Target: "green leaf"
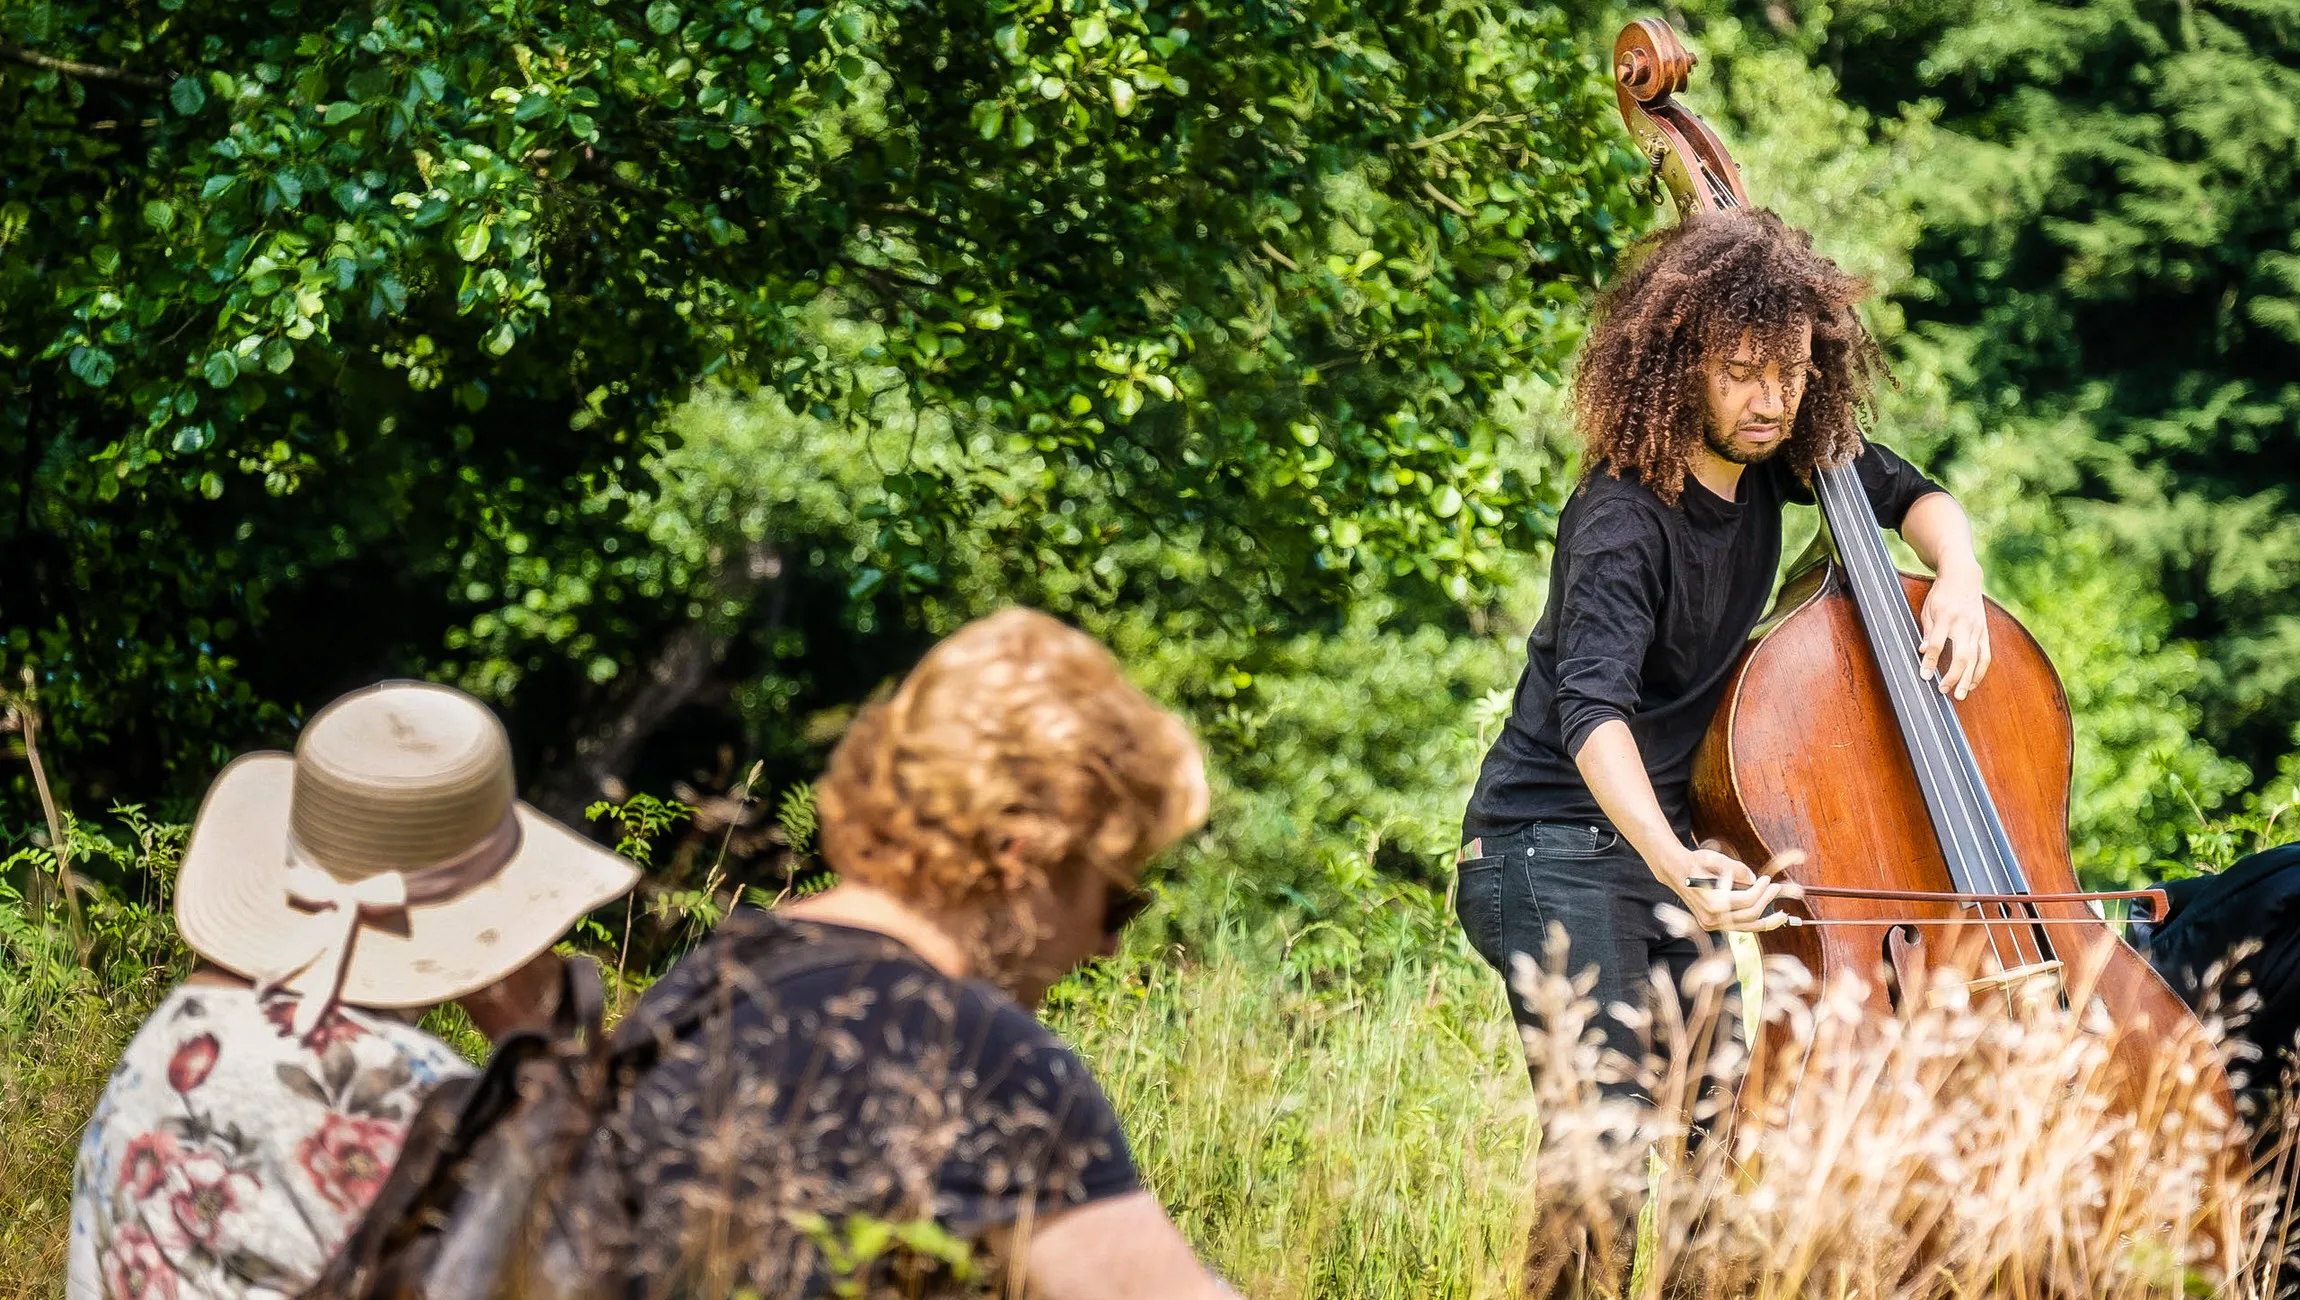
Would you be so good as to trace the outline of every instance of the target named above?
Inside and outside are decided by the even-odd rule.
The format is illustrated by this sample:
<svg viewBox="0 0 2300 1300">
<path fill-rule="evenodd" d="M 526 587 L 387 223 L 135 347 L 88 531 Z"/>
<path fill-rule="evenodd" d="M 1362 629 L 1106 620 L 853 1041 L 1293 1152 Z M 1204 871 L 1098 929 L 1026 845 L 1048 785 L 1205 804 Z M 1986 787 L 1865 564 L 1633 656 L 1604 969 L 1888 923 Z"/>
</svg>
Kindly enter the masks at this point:
<svg viewBox="0 0 2300 1300">
<path fill-rule="evenodd" d="M 284 339 L 275 337 L 264 346 L 262 354 L 263 364 L 268 371 L 274 374 L 282 373 L 292 365 L 294 358 L 294 348 Z"/>
<path fill-rule="evenodd" d="M 225 485 L 219 474 L 213 471 L 208 471 L 202 474 L 199 484 L 201 495 L 210 500 L 219 499 L 223 494 Z"/>
<path fill-rule="evenodd" d="M 203 374 L 213 387 L 224 388 L 234 383 L 239 374 L 238 361 L 229 350 L 217 350 L 208 357 L 203 367 Z"/>
<path fill-rule="evenodd" d="M 1109 33 L 1107 22 L 1101 14 L 1097 13 L 1075 21 L 1073 25 L 1073 34 L 1082 48 L 1091 49 L 1108 39 Z"/>
<path fill-rule="evenodd" d="M 971 124 L 983 140 L 991 140 L 997 137 L 1004 124 L 1005 115 L 1003 106 L 997 100 L 984 100 L 976 102 L 971 111 Z"/>
<path fill-rule="evenodd" d="M 108 385 L 114 373 L 114 360 L 110 353 L 100 348 L 81 346 L 72 349 L 67 360 L 69 371 L 89 386 L 100 388 Z"/>
<path fill-rule="evenodd" d="M 156 231 L 164 233 L 170 230 L 175 223 L 177 214 L 172 205 L 160 200 L 150 200 L 143 205 L 142 214 L 146 223 Z"/>
<path fill-rule="evenodd" d="M 486 221 L 478 220 L 466 225 L 454 238 L 454 249 L 464 261 L 475 261 L 485 255 L 491 243 L 490 227 Z"/>
<path fill-rule="evenodd" d="M 327 126 L 338 126 L 357 116 L 360 111 L 359 105 L 349 101 L 338 101 L 327 106 L 322 115 L 322 123 Z"/>
<path fill-rule="evenodd" d="M 185 75 L 177 78 L 170 88 L 169 101 L 178 113 L 187 117 L 198 113 L 205 106 L 207 94 L 197 78 L 191 75 Z"/>
<path fill-rule="evenodd" d="M 655 0 L 645 11 L 646 20 L 651 30 L 660 35 L 667 35 L 678 28 L 682 16 L 680 6 L 670 0 Z"/>
</svg>

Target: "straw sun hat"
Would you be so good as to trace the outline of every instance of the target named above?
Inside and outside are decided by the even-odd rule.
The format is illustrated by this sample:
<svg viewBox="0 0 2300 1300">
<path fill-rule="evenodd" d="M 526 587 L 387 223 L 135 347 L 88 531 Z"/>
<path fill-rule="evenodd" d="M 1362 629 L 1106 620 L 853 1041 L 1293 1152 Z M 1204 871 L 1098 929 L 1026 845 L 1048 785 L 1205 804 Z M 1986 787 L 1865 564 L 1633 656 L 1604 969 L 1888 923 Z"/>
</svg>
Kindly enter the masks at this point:
<svg viewBox="0 0 2300 1300">
<path fill-rule="evenodd" d="M 265 987 L 296 992 L 295 1029 L 307 1034 L 334 1002 L 377 1008 L 425 1007 L 483 988 L 519 968 L 553 943 L 577 918 L 632 888 L 637 875 L 632 865 L 517 800 L 507 736 L 489 709 L 463 692 L 425 683 L 391 682 L 355 692 L 329 705 L 306 724 L 293 755 L 265 751 L 239 757 L 218 776 L 203 802 L 182 860 L 174 909 L 181 935 L 194 952 Z"/>
</svg>

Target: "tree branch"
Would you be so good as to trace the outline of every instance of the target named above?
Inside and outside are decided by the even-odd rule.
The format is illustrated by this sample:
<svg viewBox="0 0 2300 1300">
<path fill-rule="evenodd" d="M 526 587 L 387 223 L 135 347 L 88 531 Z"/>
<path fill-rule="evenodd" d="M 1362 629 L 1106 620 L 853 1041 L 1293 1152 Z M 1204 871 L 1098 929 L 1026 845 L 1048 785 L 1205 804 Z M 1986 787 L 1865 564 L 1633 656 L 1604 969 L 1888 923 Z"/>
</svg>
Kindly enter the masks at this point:
<svg viewBox="0 0 2300 1300">
<path fill-rule="evenodd" d="M 60 59 L 38 53 L 11 41 L 0 40 L 0 59 L 5 59 L 38 69 L 48 70 L 83 79 L 114 82 L 151 90 L 163 89 L 167 83 L 161 78 L 124 69 Z"/>
<path fill-rule="evenodd" d="M 1480 112 L 1456 127 L 1434 135 L 1407 142 L 1405 147 L 1411 149 L 1428 149 L 1460 137 L 1481 126 L 1490 124 L 1511 125 L 1528 121 L 1534 114 L 1526 113 L 1499 115 Z"/>
<path fill-rule="evenodd" d="M 940 287 L 938 282 L 917 277 L 897 268 L 874 265 L 841 256 L 838 261 L 844 267 L 871 283 L 888 299 L 901 298 L 901 286 L 916 290 L 932 290 Z"/>
<path fill-rule="evenodd" d="M 1435 188 L 1428 180 L 1421 182 L 1421 188 L 1431 199 L 1464 218 L 1471 218 L 1475 215 L 1460 203 Z"/>
</svg>

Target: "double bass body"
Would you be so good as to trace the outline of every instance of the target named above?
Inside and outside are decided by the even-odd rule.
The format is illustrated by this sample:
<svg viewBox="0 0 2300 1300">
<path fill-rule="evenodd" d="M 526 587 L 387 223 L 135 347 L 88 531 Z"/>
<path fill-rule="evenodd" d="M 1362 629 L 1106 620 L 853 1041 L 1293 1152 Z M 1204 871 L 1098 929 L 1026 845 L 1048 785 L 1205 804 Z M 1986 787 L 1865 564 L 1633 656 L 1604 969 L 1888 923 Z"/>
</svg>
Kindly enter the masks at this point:
<svg viewBox="0 0 2300 1300">
<path fill-rule="evenodd" d="M 1809 567 L 1784 587 L 1773 618 L 1743 654 L 1695 761 L 1692 800 L 1697 830 L 1752 864 L 1793 846 L 1809 856 L 1788 874 L 1798 883 L 1939 894 L 1954 888 L 1878 665 L 1871 653 L 1842 568 L 1829 564 Z M 1994 796 L 2006 833 L 2038 895 L 2078 892 L 2066 835 L 2074 734 L 2064 689 L 2045 652 L 2019 622 L 1992 601 L 1987 604 L 1993 658 L 1989 674 L 1957 708 L 1975 759 Z M 1866 979 L 1880 1012 L 1924 970 L 1944 962 L 1983 985 L 2006 974 L 1986 953 L 1983 926 L 1925 926 L 1923 918 L 1954 921 L 1974 915 L 1970 907 L 1954 902 L 1812 896 L 1789 907 L 1824 924 L 1774 930 L 1759 937 L 1767 951 L 1795 956 L 1821 980 L 1848 974 Z M 2122 1031 L 2116 1040 L 2125 1075 L 2137 1087 L 2159 1042 L 2194 1034 L 2195 1017 L 2157 974 L 2082 902 L 2037 902 L 2024 906 L 2044 920 L 2060 968 L 2030 973 L 2096 1000 Z M 1930 580 L 1900 573 L 1899 581 L 1912 609 L 1920 607 Z M 1907 926 L 1826 923 L 1918 920 Z"/>
</svg>

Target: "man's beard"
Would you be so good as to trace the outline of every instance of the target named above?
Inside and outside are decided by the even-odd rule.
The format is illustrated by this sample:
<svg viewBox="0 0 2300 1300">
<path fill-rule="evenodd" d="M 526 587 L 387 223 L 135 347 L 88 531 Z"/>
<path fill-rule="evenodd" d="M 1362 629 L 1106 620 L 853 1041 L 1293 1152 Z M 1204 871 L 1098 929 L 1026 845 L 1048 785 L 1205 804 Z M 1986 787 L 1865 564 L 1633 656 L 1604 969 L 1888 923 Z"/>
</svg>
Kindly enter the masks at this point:
<svg viewBox="0 0 2300 1300">
<path fill-rule="evenodd" d="M 1742 446 L 1736 436 L 1720 436 L 1713 427 L 1705 430 L 1705 443 L 1712 452 L 1728 462 L 1745 466 L 1757 464 L 1769 459 L 1785 448 L 1789 441 L 1787 436 L 1778 437 L 1768 444 L 1758 447 Z"/>
</svg>

